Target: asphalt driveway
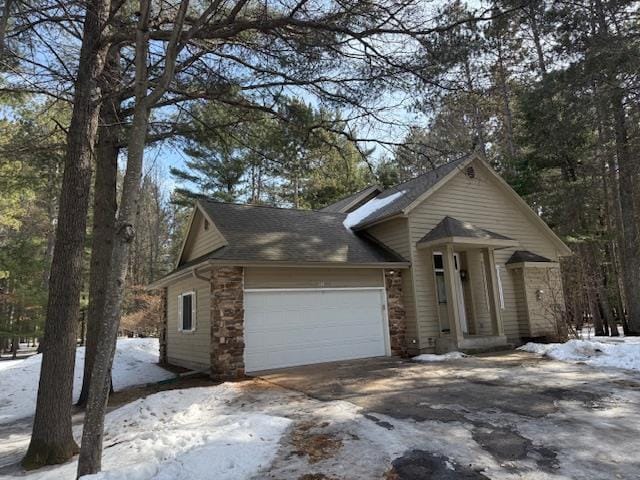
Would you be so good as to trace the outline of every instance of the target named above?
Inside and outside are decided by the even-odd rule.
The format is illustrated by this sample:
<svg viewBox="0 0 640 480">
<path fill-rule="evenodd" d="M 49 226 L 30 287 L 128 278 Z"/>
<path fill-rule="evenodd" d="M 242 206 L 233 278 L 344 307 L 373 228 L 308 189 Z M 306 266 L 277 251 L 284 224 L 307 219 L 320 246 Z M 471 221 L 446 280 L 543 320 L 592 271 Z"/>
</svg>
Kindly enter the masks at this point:
<svg viewBox="0 0 640 480">
<path fill-rule="evenodd" d="M 420 364 L 389 358 L 370 359 L 293 368 L 261 373 L 260 377 L 273 384 L 301 392 L 320 401 L 347 401 L 361 408 L 365 417 L 377 423 L 384 430 L 391 431 L 409 423 L 414 428 L 434 431 L 440 456 L 434 457 L 433 442 L 420 443 L 393 462 L 397 479 L 440 478 L 547 478 L 569 479 L 640 478 L 640 376 L 626 371 L 591 367 L 548 360 L 523 352 L 511 352 L 436 363 Z M 448 450 L 447 457 L 463 465 L 467 462 L 473 469 L 454 472 L 446 467 L 446 462 L 433 462 Z M 468 457 L 468 450 L 479 447 L 492 461 L 491 469 Z M 449 437 L 443 425 L 469 434 Z"/>
</svg>

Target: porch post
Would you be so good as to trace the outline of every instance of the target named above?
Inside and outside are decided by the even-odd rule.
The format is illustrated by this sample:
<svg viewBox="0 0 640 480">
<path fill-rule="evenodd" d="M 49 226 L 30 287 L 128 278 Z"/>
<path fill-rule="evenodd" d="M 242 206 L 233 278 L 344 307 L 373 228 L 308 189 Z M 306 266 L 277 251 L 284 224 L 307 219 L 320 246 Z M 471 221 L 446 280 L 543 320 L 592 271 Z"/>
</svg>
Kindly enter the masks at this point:
<svg viewBox="0 0 640 480">
<path fill-rule="evenodd" d="M 487 264 L 490 271 L 489 275 L 491 286 L 490 300 L 492 304 L 492 309 L 494 313 L 495 328 L 494 330 L 497 335 L 502 336 L 504 335 L 504 328 L 502 319 L 499 295 L 497 273 L 495 260 L 494 249 L 490 247 L 486 249 Z"/>
<path fill-rule="evenodd" d="M 444 274 L 447 293 L 447 308 L 450 321 L 451 335 L 455 340 L 458 347 L 463 344 L 463 331 L 460 324 L 460 314 L 458 304 L 456 282 L 454 274 L 455 270 L 453 251 L 453 245 L 447 244 L 444 251 Z"/>
</svg>

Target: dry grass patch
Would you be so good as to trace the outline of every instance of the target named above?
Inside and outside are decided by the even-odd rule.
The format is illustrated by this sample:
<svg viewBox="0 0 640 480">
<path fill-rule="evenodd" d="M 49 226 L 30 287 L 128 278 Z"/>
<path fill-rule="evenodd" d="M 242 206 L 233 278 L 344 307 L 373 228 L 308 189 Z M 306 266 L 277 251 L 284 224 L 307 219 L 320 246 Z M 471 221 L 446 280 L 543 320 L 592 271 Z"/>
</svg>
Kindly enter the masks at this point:
<svg viewBox="0 0 640 480">
<path fill-rule="evenodd" d="M 326 459 L 333 457 L 343 444 L 342 440 L 336 437 L 335 434 L 325 433 L 312 433 L 313 428 L 323 428 L 329 425 L 325 422 L 316 426 L 313 422 L 302 422 L 296 426 L 292 434 L 292 442 L 295 449 L 294 453 L 300 456 L 308 456 L 310 465 Z"/>
</svg>

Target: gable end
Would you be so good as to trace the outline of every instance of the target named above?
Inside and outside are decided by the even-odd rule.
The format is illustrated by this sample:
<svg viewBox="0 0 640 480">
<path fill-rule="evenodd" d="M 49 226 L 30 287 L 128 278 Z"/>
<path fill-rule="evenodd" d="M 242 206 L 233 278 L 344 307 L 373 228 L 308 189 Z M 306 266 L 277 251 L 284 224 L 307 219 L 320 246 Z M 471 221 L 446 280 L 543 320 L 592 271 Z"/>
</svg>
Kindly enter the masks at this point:
<svg viewBox="0 0 640 480">
<path fill-rule="evenodd" d="M 175 266 L 176 268 L 185 263 L 212 252 L 228 244 L 228 242 L 216 226 L 213 220 L 201 206 L 198 201 L 194 207 L 186 229 L 179 255 Z"/>
</svg>

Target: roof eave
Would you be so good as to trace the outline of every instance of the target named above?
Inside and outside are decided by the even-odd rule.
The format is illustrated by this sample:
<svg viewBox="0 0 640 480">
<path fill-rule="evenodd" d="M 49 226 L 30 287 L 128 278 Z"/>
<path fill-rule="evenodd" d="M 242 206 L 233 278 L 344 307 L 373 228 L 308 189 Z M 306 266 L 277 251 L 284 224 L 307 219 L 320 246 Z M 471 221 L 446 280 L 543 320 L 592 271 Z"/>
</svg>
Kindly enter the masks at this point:
<svg viewBox="0 0 640 480">
<path fill-rule="evenodd" d="M 150 284 L 144 287 L 145 290 L 155 290 L 159 288 L 162 288 L 178 280 L 191 276 L 198 276 L 197 270 L 207 267 L 209 263 L 209 259 L 203 259 L 202 261 L 189 267 L 180 269 L 172 272 Z"/>
<path fill-rule="evenodd" d="M 219 259 L 210 259 L 209 262 L 212 266 L 231 266 L 254 267 L 280 267 L 284 268 L 299 267 L 321 267 L 344 268 L 409 268 L 411 264 L 407 261 L 387 262 L 329 262 L 307 261 L 282 261 L 274 260 L 256 261 L 228 259 L 223 260 Z"/>
<path fill-rule="evenodd" d="M 354 232 L 363 230 L 379 224 L 388 221 L 398 218 L 406 218 L 406 215 L 402 212 L 395 212 L 388 215 L 374 220 L 370 222 L 362 223 L 356 225 L 351 227 Z"/>
<path fill-rule="evenodd" d="M 451 236 L 428 241 L 421 241 L 416 244 L 416 248 L 423 249 L 444 245 L 451 244 L 455 246 L 487 247 L 502 248 L 507 248 L 516 246 L 520 244 L 516 240 L 504 239 L 493 239 L 475 238 Z"/>
<path fill-rule="evenodd" d="M 521 262 L 506 263 L 506 267 L 508 269 L 533 268 L 556 268 L 560 266 L 559 262 L 555 262 L 551 261 L 547 262 L 538 262 L 525 261 Z"/>
<path fill-rule="evenodd" d="M 382 192 L 382 188 L 378 185 L 374 185 L 364 190 L 358 195 L 348 204 L 344 206 L 340 213 L 347 213 L 350 209 L 364 198 L 370 195 L 374 192 Z"/>
<path fill-rule="evenodd" d="M 153 290 L 164 287 L 180 279 L 197 274 L 197 270 L 219 266 L 265 267 L 292 268 L 298 267 L 311 268 L 324 268 L 328 267 L 335 268 L 393 268 L 408 269 L 411 265 L 410 261 L 387 262 L 365 262 L 361 263 L 343 262 L 312 262 L 290 261 L 254 261 L 234 259 L 205 259 L 200 262 L 187 268 L 172 272 L 150 284 L 145 286 L 145 290 Z"/>
</svg>

